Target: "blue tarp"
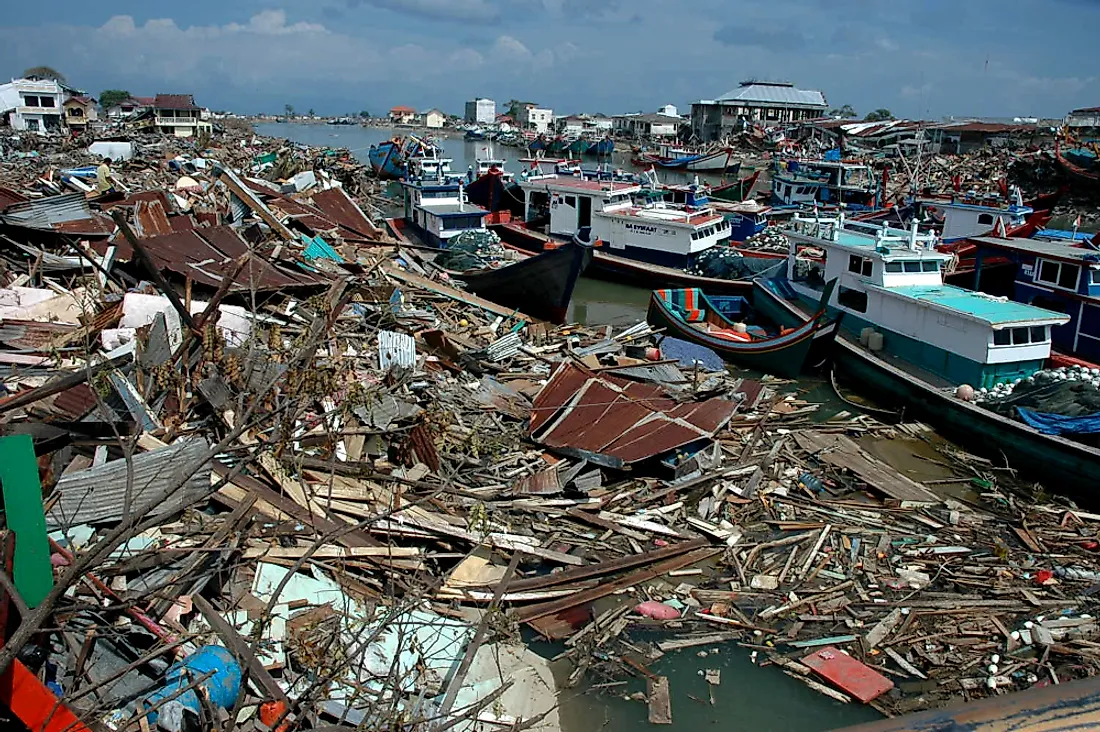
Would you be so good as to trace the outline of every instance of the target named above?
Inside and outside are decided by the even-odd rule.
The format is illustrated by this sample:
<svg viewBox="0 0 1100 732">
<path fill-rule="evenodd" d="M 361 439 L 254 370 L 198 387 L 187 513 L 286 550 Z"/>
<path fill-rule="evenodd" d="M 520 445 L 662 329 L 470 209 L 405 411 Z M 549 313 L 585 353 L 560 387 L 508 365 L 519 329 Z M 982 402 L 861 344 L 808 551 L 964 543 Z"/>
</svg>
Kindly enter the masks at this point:
<svg viewBox="0 0 1100 732">
<path fill-rule="evenodd" d="M 1044 434 L 1056 435 L 1071 434 L 1087 434 L 1100 433 L 1100 413 L 1075 417 L 1046 413 L 1037 412 L 1021 407 L 1016 407 L 1021 419 L 1027 424 Z"/>
<path fill-rule="evenodd" d="M 717 353 L 706 347 L 673 337 L 667 336 L 660 341 L 660 349 L 664 358 L 675 359 L 684 367 L 691 368 L 697 362 L 701 367 L 710 371 L 721 371 L 725 369 L 725 363 Z"/>
</svg>

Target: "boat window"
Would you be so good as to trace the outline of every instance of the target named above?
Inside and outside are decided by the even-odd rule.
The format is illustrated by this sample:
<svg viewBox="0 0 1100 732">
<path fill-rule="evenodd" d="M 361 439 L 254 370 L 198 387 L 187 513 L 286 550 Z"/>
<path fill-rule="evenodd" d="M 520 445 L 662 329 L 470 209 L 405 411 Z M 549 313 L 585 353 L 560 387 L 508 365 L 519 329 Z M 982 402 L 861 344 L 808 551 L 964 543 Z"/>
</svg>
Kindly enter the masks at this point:
<svg viewBox="0 0 1100 732">
<path fill-rule="evenodd" d="M 885 271 L 889 273 L 899 273 L 903 271 L 903 267 L 901 262 L 894 261 L 890 262 L 885 262 Z"/>
<path fill-rule="evenodd" d="M 1001 346 L 1011 345 L 1011 333 L 1008 329 L 994 330 L 994 345 Z"/>
<path fill-rule="evenodd" d="M 848 271 L 868 277 L 872 275 L 873 260 L 855 255 L 850 255 Z"/>
<path fill-rule="evenodd" d="M 1100 284 L 1100 270 L 1092 269 L 1090 272 L 1090 284 L 1096 285 Z"/>
<path fill-rule="evenodd" d="M 867 296 L 866 292 L 840 286 L 838 291 L 837 300 L 837 304 L 858 312 L 866 312 L 867 308 Z"/>
<path fill-rule="evenodd" d="M 1051 284 L 1065 289 L 1076 290 L 1081 268 L 1076 265 L 1045 260 L 1041 260 L 1037 279 L 1042 282 Z"/>
<path fill-rule="evenodd" d="M 906 273 L 913 273 L 921 271 L 921 263 L 918 261 L 904 261 L 904 269 Z"/>
<path fill-rule="evenodd" d="M 1030 338 L 1029 337 L 1030 333 L 1028 328 L 1014 328 L 1012 331 L 1012 341 L 1013 345 L 1024 345 L 1030 342 Z"/>
<path fill-rule="evenodd" d="M 1075 265 L 1063 263 L 1062 262 L 1058 280 L 1058 285 L 1063 288 L 1076 290 L 1079 276 L 1079 268 Z"/>
<path fill-rule="evenodd" d="M 1052 283 L 1057 283 L 1059 266 L 1058 263 L 1044 260 L 1041 260 L 1039 270 L 1038 279 L 1043 282 Z"/>
<path fill-rule="evenodd" d="M 983 213 L 978 216 L 978 225 L 992 225 L 994 222 L 994 218 L 992 214 L 987 213 Z"/>
<path fill-rule="evenodd" d="M 925 272 L 937 272 L 939 269 L 939 262 L 932 260 L 926 260 L 922 262 L 922 270 Z"/>
<path fill-rule="evenodd" d="M 575 196 L 565 196 L 565 205 L 575 208 L 577 204 L 577 200 Z"/>
<path fill-rule="evenodd" d="M 1042 343 L 1047 341 L 1048 339 L 1046 326 L 1031 326 L 1031 343 Z"/>
</svg>

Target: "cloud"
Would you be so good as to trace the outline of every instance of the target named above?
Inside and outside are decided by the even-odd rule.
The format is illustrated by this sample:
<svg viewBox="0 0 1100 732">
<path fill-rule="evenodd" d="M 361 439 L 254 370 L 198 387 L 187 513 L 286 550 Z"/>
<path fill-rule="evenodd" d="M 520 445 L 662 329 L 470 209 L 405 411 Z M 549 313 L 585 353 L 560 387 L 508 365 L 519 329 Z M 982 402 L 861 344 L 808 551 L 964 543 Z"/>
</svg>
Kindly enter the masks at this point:
<svg viewBox="0 0 1100 732">
<path fill-rule="evenodd" d="M 756 47 L 775 52 L 788 52 L 803 49 L 806 45 L 808 39 L 795 29 L 773 30 L 766 28 L 735 24 L 728 24 L 720 27 L 714 32 L 714 40 L 725 45 L 735 47 Z"/>
<path fill-rule="evenodd" d="M 347 0 L 348 5 L 352 7 L 367 6 L 426 19 L 474 22 L 482 22 L 498 19 L 501 9 L 488 0 Z"/>
</svg>

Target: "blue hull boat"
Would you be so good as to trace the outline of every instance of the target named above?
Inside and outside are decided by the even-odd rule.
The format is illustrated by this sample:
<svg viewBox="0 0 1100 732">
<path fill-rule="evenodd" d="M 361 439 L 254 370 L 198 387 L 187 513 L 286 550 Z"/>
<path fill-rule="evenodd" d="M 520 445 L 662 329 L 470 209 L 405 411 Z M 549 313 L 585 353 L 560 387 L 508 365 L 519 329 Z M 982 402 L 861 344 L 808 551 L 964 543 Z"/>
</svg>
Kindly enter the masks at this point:
<svg viewBox="0 0 1100 732">
<path fill-rule="evenodd" d="M 406 173 L 406 164 L 400 147 L 395 141 L 386 141 L 372 146 L 368 153 L 368 158 L 377 178 L 382 179 L 402 179 Z"/>
</svg>

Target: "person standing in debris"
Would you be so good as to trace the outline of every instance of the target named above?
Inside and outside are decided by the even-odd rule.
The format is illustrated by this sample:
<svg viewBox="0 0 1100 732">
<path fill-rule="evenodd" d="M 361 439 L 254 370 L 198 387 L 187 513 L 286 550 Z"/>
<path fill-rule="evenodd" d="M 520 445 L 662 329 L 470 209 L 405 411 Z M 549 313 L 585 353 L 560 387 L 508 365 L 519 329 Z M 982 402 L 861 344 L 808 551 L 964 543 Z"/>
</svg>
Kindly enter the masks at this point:
<svg viewBox="0 0 1100 732">
<path fill-rule="evenodd" d="M 111 158 L 105 156 L 96 170 L 96 191 L 97 195 L 103 195 L 113 193 L 115 189 L 113 175 L 110 166 L 112 162 Z"/>
</svg>

